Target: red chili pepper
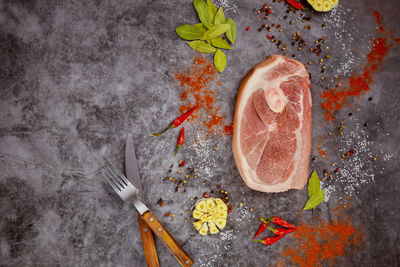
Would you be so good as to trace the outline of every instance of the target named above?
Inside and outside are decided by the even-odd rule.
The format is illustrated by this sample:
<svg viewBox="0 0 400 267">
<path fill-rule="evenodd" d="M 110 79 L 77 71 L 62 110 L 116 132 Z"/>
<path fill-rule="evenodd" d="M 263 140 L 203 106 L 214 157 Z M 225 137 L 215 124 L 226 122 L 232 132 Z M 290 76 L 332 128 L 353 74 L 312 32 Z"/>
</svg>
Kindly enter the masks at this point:
<svg viewBox="0 0 400 267">
<path fill-rule="evenodd" d="M 287 3 L 290 4 L 293 8 L 301 10 L 305 7 L 300 3 L 295 0 L 287 0 Z"/>
<path fill-rule="evenodd" d="M 175 156 L 179 149 L 182 145 L 184 142 L 184 128 L 183 126 L 180 132 L 180 134 L 178 138 L 176 151 L 175 152 Z"/>
<path fill-rule="evenodd" d="M 265 245 L 270 245 L 276 242 L 281 238 L 283 237 L 283 235 L 279 235 L 274 237 L 269 237 L 265 238 L 262 240 L 254 240 L 254 242 L 259 242 Z"/>
<path fill-rule="evenodd" d="M 295 231 L 298 229 L 294 228 L 289 229 L 283 228 L 276 228 L 266 227 L 270 230 L 275 234 L 278 235 L 282 235 L 282 236 Z"/>
<path fill-rule="evenodd" d="M 263 231 L 267 229 L 267 228 L 270 224 L 270 222 L 268 221 L 266 221 L 262 218 L 259 219 L 262 221 L 262 222 L 259 227 L 256 234 L 255 234 L 254 238 L 257 238 Z"/>
<path fill-rule="evenodd" d="M 157 136 L 161 135 L 167 131 L 172 128 L 175 128 L 179 126 L 199 107 L 200 106 L 196 105 L 185 113 L 180 116 L 173 121 L 169 126 L 169 127 L 161 132 L 149 135 L 151 136 L 149 137 Z"/>
<path fill-rule="evenodd" d="M 295 230 L 296 226 L 291 224 L 287 222 L 281 218 L 276 216 L 272 216 L 274 217 L 266 218 L 264 219 L 267 221 L 271 221 L 271 222 L 284 227 L 289 228 L 294 228 Z"/>
</svg>

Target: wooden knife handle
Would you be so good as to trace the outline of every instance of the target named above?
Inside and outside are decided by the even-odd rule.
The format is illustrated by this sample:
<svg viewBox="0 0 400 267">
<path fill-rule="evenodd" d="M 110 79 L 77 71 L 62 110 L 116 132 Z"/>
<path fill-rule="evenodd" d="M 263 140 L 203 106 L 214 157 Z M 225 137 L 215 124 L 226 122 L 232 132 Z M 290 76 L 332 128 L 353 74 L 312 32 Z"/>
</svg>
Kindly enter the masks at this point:
<svg viewBox="0 0 400 267">
<path fill-rule="evenodd" d="M 153 231 L 160 239 L 169 250 L 182 266 L 191 266 L 193 263 L 193 261 L 167 230 L 166 230 L 158 220 L 150 211 L 146 211 L 142 216 L 143 218 Z"/>
<path fill-rule="evenodd" d="M 139 212 L 137 212 L 141 235 L 144 251 L 147 264 L 148 267 L 159 267 L 159 263 L 155 244 L 152 230 L 149 227 L 142 217 Z"/>
</svg>

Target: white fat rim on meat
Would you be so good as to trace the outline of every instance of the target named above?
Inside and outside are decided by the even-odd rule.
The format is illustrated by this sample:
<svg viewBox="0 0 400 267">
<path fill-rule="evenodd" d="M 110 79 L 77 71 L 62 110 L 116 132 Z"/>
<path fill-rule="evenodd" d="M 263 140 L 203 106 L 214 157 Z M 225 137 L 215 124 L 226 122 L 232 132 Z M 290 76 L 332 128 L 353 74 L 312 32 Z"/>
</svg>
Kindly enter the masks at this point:
<svg viewBox="0 0 400 267">
<path fill-rule="evenodd" d="M 239 114 L 243 114 L 246 105 L 250 97 L 256 90 L 261 88 L 265 91 L 269 88 L 275 88 L 281 90 L 279 85 L 290 77 L 299 75 L 301 76 L 308 75 L 303 66 L 300 69 L 297 73 L 274 80 L 272 83 L 260 82 L 262 80 L 261 75 L 265 74 L 267 70 L 274 68 L 277 64 L 286 62 L 283 58 L 274 61 L 273 64 L 260 68 L 255 70 L 251 77 L 247 82 L 243 92 L 244 94 L 238 110 Z M 301 149 L 296 149 L 293 159 L 295 161 L 295 165 L 291 175 L 289 176 L 287 180 L 282 183 L 270 184 L 267 191 L 264 189 L 265 183 L 259 180 L 255 170 L 250 168 L 244 155 L 239 141 L 239 147 L 240 151 L 239 155 L 241 162 L 245 163 L 242 170 L 244 172 L 244 177 L 251 177 L 254 179 L 245 179 L 248 186 L 252 188 L 257 188 L 261 191 L 270 192 L 275 192 L 286 191 L 290 186 L 298 168 L 301 160 L 295 160 L 300 158 Z M 302 136 L 300 132 L 303 126 L 303 103 L 304 91 L 301 97 L 301 112 L 299 113 L 299 118 L 301 118 L 299 128 L 294 132 L 295 134 L 298 146 L 302 144 Z M 241 135 L 241 120 L 239 120 L 238 131 L 239 140 L 241 140 L 240 133 Z M 285 105 L 289 104 L 285 95 Z M 262 155 L 261 154 L 256 166 L 257 166 Z M 309 94 L 310 102 L 311 104 L 311 94 Z"/>
</svg>

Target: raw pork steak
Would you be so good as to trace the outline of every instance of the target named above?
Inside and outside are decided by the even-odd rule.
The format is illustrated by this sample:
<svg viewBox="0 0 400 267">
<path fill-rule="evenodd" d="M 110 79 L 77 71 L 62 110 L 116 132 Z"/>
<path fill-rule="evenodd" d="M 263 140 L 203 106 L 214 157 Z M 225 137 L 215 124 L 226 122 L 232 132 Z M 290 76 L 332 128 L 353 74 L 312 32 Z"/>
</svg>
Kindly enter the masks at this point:
<svg viewBox="0 0 400 267">
<path fill-rule="evenodd" d="M 240 173 L 247 186 L 255 190 L 266 192 L 281 192 L 292 188 L 297 189 L 303 188 L 307 181 L 309 160 L 311 149 L 311 137 L 312 107 L 309 76 L 303 64 L 279 55 L 271 55 L 265 60 L 256 65 L 243 81 L 240 87 L 235 110 L 233 140 L 233 154 Z"/>
</svg>

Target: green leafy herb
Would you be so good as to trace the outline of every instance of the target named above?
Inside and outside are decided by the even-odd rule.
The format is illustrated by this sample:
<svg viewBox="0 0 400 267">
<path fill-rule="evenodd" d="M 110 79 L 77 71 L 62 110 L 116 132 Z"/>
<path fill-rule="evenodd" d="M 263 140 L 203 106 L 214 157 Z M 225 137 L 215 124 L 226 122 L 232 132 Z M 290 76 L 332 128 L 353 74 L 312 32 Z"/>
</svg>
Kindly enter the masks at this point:
<svg viewBox="0 0 400 267">
<path fill-rule="evenodd" d="M 211 16 L 211 21 L 214 21 L 215 16 L 217 12 L 217 8 L 216 7 L 211 1 L 212 0 L 207 0 L 207 2 L 206 3 L 209 9 Z"/>
<path fill-rule="evenodd" d="M 314 170 L 311 175 L 309 179 L 308 186 L 308 193 L 309 197 L 310 197 L 319 191 L 320 191 L 320 181 L 317 173 L 316 170 Z"/>
<path fill-rule="evenodd" d="M 215 54 L 214 57 L 214 64 L 217 70 L 217 71 L 221 72 L 225 69 L 227 61 L 226 59 L 226 55 L 219 49 L 218 49 Z"/>
<path fill-rule="evenodd" d="M 325 195 L 325 189 L 323 190 L 320 189 L 320 181 L 317 172 L 314 170 L 309 179 L 308 184 L 308 194 L 309 198 L 304 207 L 303 210 L 315 209 L 324 199 Z"/>
<path fill-rule="evenodd" d="M 212 26 L 211 13 L 208 6 L 207 5 L 204 1 L 205 0 L 194 0 L 193 3 L 198 15 L 201 22 L 206 28 L 210 28 Z"/>
<path fill-rule="evenodd" d="M 233 19 L 229 18 L 228 19 L 225 23 L 229 24 L 230 26 L 226 33 L 226 36 L 233 45 L 236 37 L 236 25 Z"/>
<path fill-rule="evenodd" d="M 203 40 L 208 40 L 219 36 L 226 32 L 230 27 L 230 25 L 228 24 L 217 24 L 219 25 L 215 25 L 210 28 L 209 29 L 200 39 Z"/>
<path fill-rule="evenodd" d="M 303 210 L 306 210 L 313 209 L 319 205 L 324 200 L 325 194 L 325 190 L 320 190 L 314 194 L 309 198 L 304 207 Z"/>
<path fill-rule="evenodd" d="M 197 40 L 195 41 L 187 42 L 190 47 L 195 50 L 202 53 L 213 53 L 217 51 L 217 49 L 211 45 L 203 41 Z"/>
<path fill-rule="evenodd" d="M 193 25 L 198 28 L 202 33 L 202 36 L 207 30 L 207 29 L 203 24 L 200 23 Z M 198 38 L 199 39 L 202 37 Z"/>
<path fill-rule="evenodd" d="M 225 17 L 222 7 L 220 7 L 217 12 L 215 16 L 214 23 L 215 24 L 220 24 L 224 22 L 225 22 Z"/>
<path fill-rule="evenodd" d="M 214 58 L 214 64 L 217 70 L 221 72 L 225 69 L 227 62 L 226 55 L 219 49 L 225 49 L 229 50 L 234 43 L 236 36 L 236 24 L 231 18 L 225 19 L 225 15 L 222 6 L 218 10 L 211 0 L 193 0 L 193 5 L 197 13 L 201 23 L 193 25 L 184 24 L 175 29 L 176 33 L 183 39 L 188 40 L 188 45 L 195 50 L 202 53 L 215 53 Z M 222 37 L 224 33 L 226 37 Z M 230 45 L 227 40 L 231 43 Z"/>
<path fill-rule="evenodd" d="M 228 43 L 227 41 L 220 37 L 216 37 L 214 38 L 206 41 L 211 44 L 215 47 L 223 49 L 231 49 L 231 47 Z"/>
<path fill-rule="evenodd" d="M 194 40 L 199 39 L 203 36 L 204 32 L 200 27 L 199 27 L 186 24 L 180 26 L 175 29 L 176 33 L 183 39 L 188 40 Z"/>
</svg>

